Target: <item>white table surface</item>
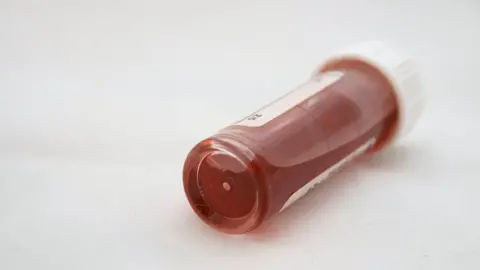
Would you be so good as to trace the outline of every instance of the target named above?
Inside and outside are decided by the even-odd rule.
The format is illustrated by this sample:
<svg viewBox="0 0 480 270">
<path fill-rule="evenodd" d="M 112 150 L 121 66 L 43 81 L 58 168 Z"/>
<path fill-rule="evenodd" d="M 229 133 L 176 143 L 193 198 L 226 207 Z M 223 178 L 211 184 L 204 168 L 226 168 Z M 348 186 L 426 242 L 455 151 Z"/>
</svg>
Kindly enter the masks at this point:
<svg viewBox="0 0 480 270">
<path fill-rule="evenodd" d="M 257 0 L 239 1 L 85 0 L 2 0 L 0 4 L 0 270 L 149 269 L 445 269 L 480 269 L 480 90 L 480 2 L 475 0 L 331 1 L 275 1 Z M 201 224 L 187 204 L 181 181 L 182 163 L 188 151 L 196 142 L 301 83 L 316 65 L 332 51 L 343 46 L 370 39 L 381 39 L 403 48 L 414 55 L 422 69 L 430 99 L 425 113 L 414 132 L 375 160 L 358 164 L 318 187 L 278 217 L 269 228 L 251 235 L 234 237 L 218 233 Z"/>
</svg>

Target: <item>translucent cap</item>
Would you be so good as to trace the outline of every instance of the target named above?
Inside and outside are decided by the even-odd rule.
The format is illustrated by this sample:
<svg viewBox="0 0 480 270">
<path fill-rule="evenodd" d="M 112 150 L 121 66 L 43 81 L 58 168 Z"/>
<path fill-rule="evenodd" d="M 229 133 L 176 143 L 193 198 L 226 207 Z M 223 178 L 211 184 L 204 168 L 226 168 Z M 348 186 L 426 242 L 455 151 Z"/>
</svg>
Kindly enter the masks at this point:
<svg viewBox="0 0 480 270">
<path fill-rule="evenodd" d="M 398 138 L 407 134 L 412 130 L 421 114 L 425 105 L 425 95 L 417 68 L 415 64 L 411 58 L 392 48 L 386 44 L 380 41 L 370 41 L 350 47 L 333 54 L 320 66 L 313 73 L 318 74 L 330 63 L 345 60 L 357 60 L 368 64 L 379 70 L 390 82 L 393 87 L 397 98 L 399 111 L 399 122 L 396 134 L 394 136 L 392 142 Z"/>
</svg>

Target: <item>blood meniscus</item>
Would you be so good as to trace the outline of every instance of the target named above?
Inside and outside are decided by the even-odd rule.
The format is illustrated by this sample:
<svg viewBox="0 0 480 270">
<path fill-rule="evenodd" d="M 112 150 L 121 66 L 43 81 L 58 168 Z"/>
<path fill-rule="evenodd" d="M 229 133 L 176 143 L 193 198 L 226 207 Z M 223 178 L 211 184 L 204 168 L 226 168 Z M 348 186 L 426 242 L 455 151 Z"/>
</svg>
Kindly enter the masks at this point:
<svg viewBox="0 0 480 270">
<path fill-rule="evenodd" d="M 333 55 L 315 70 L 310 79 L 303 84 L 243 119 L 223 129 L 197 144 L 188 155 L 184 165 L 183 176 L 184 189 L 190 204 L 197 215 L 205 222 L 216 229 L 228 233 L 239 234 L 251 231 L 280 212 L 305 194 L 318 183 L 359 155 L 367 153 L 375 153 L 389 145 L 397 138 L 409 132 L 413 127 L 423 108 L 424 98 L 417 71 L 412 60 L 383 43 L 375 41 L 360 44 Z"/>
</svg>

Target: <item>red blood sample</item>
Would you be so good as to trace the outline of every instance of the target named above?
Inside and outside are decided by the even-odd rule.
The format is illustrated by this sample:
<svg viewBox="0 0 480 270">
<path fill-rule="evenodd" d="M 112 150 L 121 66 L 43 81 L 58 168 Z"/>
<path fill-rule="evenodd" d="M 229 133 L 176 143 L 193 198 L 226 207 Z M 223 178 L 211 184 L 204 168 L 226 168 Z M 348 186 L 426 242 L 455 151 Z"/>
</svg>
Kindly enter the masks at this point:
<svg viewBox="0 0 480 270">
<path fill-rule="evenodd" d="M 309 81 L 251 115 L 199 143 L 192 149 L 185 162 L 183 175 L 185 192 L 192 207 L 199 217 L 214 228 L 227 233 L 244 233 L 254 229 L 302 196 L 317 183 L 322 181 L 352 158 L 367 152 L 373 153 L 385 147 L 393 138 L 411 128 L 421 106 L 416 76 L 411 62 L 397 54 L 382 43 L 373 42 L 363 44 L 328 60 L 315 73 Z"/>
</svg>

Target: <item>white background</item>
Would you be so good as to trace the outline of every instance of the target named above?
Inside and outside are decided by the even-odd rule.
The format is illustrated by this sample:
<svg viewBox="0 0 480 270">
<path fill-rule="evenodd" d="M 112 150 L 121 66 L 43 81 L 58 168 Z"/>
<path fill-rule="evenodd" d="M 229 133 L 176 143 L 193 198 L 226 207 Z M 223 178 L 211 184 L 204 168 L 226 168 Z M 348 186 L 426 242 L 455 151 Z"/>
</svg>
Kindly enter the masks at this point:
<svg viewBox="0 0 480 270">
<path fill-rule="evenodd" d="M 476 0 L 330 1 L 287 1 L 247 0 L 241 1 L 83 0 L 0 0 L 0 269 L 69 269 L 359 269 L 480 269 L 480 126 L 479 122 L 480 38 L 480 2 Z M 271 226 L 251 235 L 234 237 L 217 233 L 200 223 L 189 207 L 183 193 L 181 173 L 184 158 L 193 144 L 224 126 L 244 116 L 305 80 L 316 65 L 332 51 L 350 44 L 371 39 L 381 39 L 403 48 L 415 57 L 422 69 L 430 99 L 424 115 L 413 133 L 376 159 L 358 164 L 315 189 L 277 218 Z"/>
</svg>

